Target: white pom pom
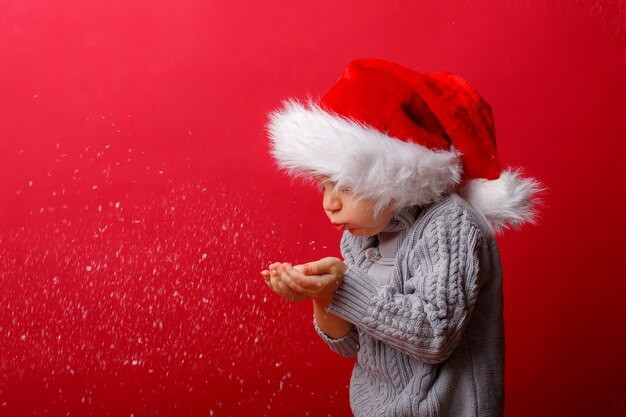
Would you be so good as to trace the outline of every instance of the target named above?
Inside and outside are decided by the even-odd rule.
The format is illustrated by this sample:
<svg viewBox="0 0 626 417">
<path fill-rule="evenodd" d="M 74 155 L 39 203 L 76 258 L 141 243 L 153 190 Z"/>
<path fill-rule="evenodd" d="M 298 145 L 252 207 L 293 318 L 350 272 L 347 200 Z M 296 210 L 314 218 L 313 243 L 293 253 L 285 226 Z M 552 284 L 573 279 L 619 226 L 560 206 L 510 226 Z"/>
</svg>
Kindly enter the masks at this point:
<svg viewBox="0 0 626 417">
<path fill-rule="evenodd" d="M 511 226 L 518 228 L 525 223 L 537 224 L 537 207 L 542 201 L 539 194 L 547 190 L 540 182 L 532 178 L 524 178 L 520 169 L 507 169 L 502 172 L 499 178 L 495 180 L 475 179 L 468 182 L 458 193 L 475 208 L 478 213 L 482 215 L 494 233 L 499 233 Z"/>
</svg>

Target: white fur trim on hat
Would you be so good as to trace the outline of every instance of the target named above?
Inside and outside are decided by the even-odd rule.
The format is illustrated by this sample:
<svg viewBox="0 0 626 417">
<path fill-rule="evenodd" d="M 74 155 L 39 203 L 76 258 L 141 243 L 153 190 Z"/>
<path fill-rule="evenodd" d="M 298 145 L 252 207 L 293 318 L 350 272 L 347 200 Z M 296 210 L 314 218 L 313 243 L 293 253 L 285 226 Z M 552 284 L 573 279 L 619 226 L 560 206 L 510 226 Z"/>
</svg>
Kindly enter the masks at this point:
<svg viewBox="0 0 626 417">
<path fill-rule="evenodd" d="M 279 166 L 293 175 L 306 177 L 318 175 L 326 176 L 339 187 L 349 187 L 355 195 L 375 201 L 374 211 L 377 213 L 390 203 L 399 208 L 411 205 L 424 205 L 438 200 L 453 191 L 461 180 L 462 170 L 460 154 L 451 146 L 450 151 L 434 151 L 418 144 L 391 137 L 367 125 L 324 110 L 310 99 L 306 107 L 293 99 L 283 100 L 283 107 L 271 112 L 267 126 L 272 143 L 271 151 Z"/>
<path fill-rule="evenodd" d="M 508 169 L 501 172 L 500 178 L 494 180 L 478 179 L 470 180 L 458 193 L 475 208 L 478 213 L 482 215 L 494 233 L 502 232 L 511 226 L 518 227 L 527 222 L 536 224 L 537 211 L 535 206 L 542 201 L 537 196 L 546 190 L 541 183 L 532 178 L 523 178 L 521 170 Z"/>
</svg>

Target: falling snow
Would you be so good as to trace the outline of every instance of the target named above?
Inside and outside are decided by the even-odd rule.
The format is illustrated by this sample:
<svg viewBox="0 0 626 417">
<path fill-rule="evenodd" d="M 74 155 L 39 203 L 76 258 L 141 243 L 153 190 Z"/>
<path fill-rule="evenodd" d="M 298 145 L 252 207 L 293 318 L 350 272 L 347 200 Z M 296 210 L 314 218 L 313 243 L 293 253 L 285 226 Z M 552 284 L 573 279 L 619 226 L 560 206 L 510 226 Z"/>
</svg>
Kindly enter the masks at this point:
<svg viewBox="0 0 626 417">
<path fill-rule="evenodd" d="M 313 346 L 310 324 L 310 305 L 285 303 L 269 291 L 257 274 L 272 260 L 309 256 L 320 243 L 289 231 L 298 220 L 271 213 L 272 201 L 262 205 L 264 190 L 250 190 L 238 199 L 227 199 L 231 184 L 175 183 L 166 177 L 174 170 L 150 168 L 160 182 L 134 194 L 111 192 L 116 169 L 128 160 L 110 158 L 116 153 L 133 154 L 133 163 L 140 163 L 144 150 L 116 148 L 113 144 L 86 146 L 75 153 L 61 143 L 55 143 L 50 157 L 69 166 L 65 177 L 52 170 L 44 170 L 45 182 L 34 176 L 12 193 L 23 209 L 14 223 L 6 223 L 0 233 L 0 276 L 4 283 L 0 301 L 5 308 L 0 312 L 0 387 L 15 387 L 15 381 L 25 377 L 38 382 L 31 395 L 40 395 L 36 415 L 63 415 L 79 406 L 92 408 L 95 415 L 113 402 L 106 397 L 114 392 L 128 392 L 128 398 L 142 398 L 137 409 L 125 415 L 146 415 L 152 400 L 184 391 L 195 398 L 206 399 L 205 415 L 233 415 L 235 408 L 258 403 L 269 410 L 280 410 L 276 394 L 304 390 L 292 381 L 306 376 L 294 369 L 294 359 L 275 360 L 290 351 L 305 352 Z M 3 389 L 0 393 L 2 407 L 13 407 L 12 394 Z M 180 415 L 180 409 L 172 409 L 171 416 Z M 95 165 L 89 169 L 78 160 Z M 310 245 L 295 245 L 298 239 Z M 110 114 L 101 119 L 111 122 Z"/>
</svg>

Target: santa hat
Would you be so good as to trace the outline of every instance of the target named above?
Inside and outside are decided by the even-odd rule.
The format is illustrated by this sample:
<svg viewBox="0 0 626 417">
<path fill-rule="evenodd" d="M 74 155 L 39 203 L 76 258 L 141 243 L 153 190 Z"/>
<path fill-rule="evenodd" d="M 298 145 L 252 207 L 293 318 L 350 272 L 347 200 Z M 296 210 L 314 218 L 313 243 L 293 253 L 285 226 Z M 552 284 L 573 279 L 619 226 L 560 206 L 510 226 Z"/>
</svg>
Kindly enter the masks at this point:
<svg viewBox="0 0 626 417">
<path fill-rule="evenodd" d="M 420 73 L 381 59 L 359 59 L 351 62 L 329 91 L 316 103 L 310 97 L 305 104 L 291 98 L 285 100 L 280 108 L 270 113 L 267 127 L 271 141 L 271 151 L 279 166 L 293 175 L 303 177 L 325 175 L 339 187 L 349 187 L 359 198 L 373 199 L 375 213 L 391 203 L 398 209 L 410 205 L 424 205 L 435 202 L 452 192 L 457 192 L 480 213 L 494 232 L 528 222 L 535 223 L 538 195 L 543 189 L 537 180 L 523 177 L 520 169 L 501 170 L 496 148 L 493 116 L 489 105 L 463 78 L 448 72 Z"/>
</svg>

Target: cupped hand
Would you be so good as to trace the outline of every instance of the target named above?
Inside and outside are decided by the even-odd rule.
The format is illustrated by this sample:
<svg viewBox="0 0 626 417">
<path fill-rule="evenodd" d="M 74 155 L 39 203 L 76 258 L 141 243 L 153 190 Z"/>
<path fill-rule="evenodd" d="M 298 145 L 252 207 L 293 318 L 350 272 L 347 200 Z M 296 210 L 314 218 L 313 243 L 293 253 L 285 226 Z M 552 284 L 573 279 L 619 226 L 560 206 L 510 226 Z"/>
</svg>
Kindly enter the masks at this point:
<svg viewBox="0 0 626 417">
<path fill-rule="evenodd" d="M 277 294 L 288 301 L 295 302 L 303 301 L 311 297 L 309 297 L 293 290 L 281 279 L 281 275 L 284 274 L 284 266 L 291 267 L 291 264 L 277 262 L 269 265 L 269 269 L 261 271 L 261 274 L 270 288 Z"/>
<path fill-rule="evenodd" d="M 283 264 L 283 272 L 280 276 L 282 282 L 294 292 L 301 295 L 305 295 L 310 298 L 317 299 L 332 297 L 343 281 L 344 275 L 349 266 L 337 258 L 331 257 L 327 257 L 317 261 L 292 267 L 287 264 Z"/>
</svg>

